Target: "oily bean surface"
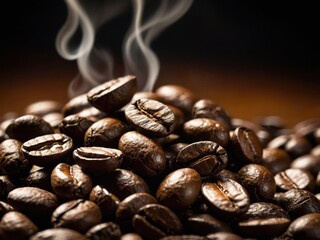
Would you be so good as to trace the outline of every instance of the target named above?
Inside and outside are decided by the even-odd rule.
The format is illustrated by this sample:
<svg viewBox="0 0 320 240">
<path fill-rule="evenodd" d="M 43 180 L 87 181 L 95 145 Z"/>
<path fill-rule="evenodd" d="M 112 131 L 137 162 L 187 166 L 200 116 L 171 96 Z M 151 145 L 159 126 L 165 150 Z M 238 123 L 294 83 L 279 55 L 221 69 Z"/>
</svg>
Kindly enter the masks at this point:
<svg viewBox="0 0 320 240">
<path fill-rule="evenodd" d="M 49 229 L 43 230 L 31 236 L 30 240 L 76 240 L 74 239 L 81 240 L 88 240 L 84 235 L 74 230 L 66 228 L 51 228 L 53 229 Z"/>
<path fill-rule="evenodd" d="M 303 240 L 308 239 L 319 239 L 320 233 L 320 213 L 309 213 L 298 218 L 293 221 L 288 228 L 287 232 L 287 236 L 293 239 Z"/>
<path fill-rule="evenodd" d="M 38 101 L 30 104 L 26 107 L 25 112 L 25 114 L 29 115 L 30 114 L 41 116 L 43 116 L 50 113 L 60 113 L 62 109 L 63 106 L 62 106 L 61 102 L 56 101 L 52 100 L 41 100 L 43 101 Z"/>
<path fill-rule="evenodd" d="M 280 172 L 285 170 L 290 167 L 291 159 L 288 153 L 285 151 L 281 149 L 277 148 L 265 148 L 263 149 L 262 160 L 262 165 L 269 169 L 273 174 L 276 174 Z"/>
<path fill-rule="evenodd" d="M 119 225 L 113 222 L 104 222 L 106 223 L 101 223 L 89 229 L 86 233 L 86 237 L 89 239 L 99 240 L 110 239 L 120 239 L 121 235 L 122 235 L 121 230 Z"/>
<path fill-rule="evenodd" d="M 169 107 L 162 103 L 158 101 L 150 99 L 140 99 L 135 102 L 129 105 L 125 110 L 125 114 L 126 118 L 131 125 L 137 130 L 143 133 L 148 136 L 153 137 L 164 137 L 170 134 L 173 130 L 174 123 L 175 119 L 175 115 L 174 114 Z"/>
</svg>

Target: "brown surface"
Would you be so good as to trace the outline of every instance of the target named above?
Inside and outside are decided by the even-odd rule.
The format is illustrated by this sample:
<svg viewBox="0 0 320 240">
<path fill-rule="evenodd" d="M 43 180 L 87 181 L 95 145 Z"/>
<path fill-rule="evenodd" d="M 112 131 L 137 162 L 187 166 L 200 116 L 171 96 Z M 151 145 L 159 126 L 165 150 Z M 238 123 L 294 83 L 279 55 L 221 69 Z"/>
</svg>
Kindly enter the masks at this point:
<svg viewBox="0 0 320 240">
<path fill-rule="evenodd" d="M 319 73 L 306 71 L 300 72 L 293 70 L 278 71 L 250 69 L 240 69 L 220 67 L 207 63 L 193 62 L 186 60 L 161 59 L 161 72 L 156 87 L 165 84 L 180 84 L 194 91 L 199 97 L 212 99 L 225 108 L 232 117 L 251 119 L 256 116 L 271 115 L 278 115 L 283 117 L 289 127 L 300 121 L 309 118 L 320 117 L 320 90 Z M 67 91 L 67 86 L 77 73 L 76 64 L 65 61 L 57 57 L 50 57 L 44 61 L 30 62 L 25 66 L 13 66 L 0 73 L 0 85 L 1 89 L 0 100 L 0 115 L 13 111 L 22 114 L 27 105 L 36 101 L 48 99 L 58 100 L 64 103 L 68 100 Z"/>
</svg>

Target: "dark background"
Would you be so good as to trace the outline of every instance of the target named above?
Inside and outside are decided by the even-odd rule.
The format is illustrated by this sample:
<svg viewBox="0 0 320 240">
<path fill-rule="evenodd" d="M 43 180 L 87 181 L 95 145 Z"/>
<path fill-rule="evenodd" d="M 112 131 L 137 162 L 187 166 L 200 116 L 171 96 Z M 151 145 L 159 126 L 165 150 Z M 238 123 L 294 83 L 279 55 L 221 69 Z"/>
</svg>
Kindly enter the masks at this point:
<svg viewBox="0 0 320 240">
<path fill-rule="evenodd" d="M 192 76 L 201 79 L 206 83 L 212 84 L 214 89 L 218 89 L 216 84 L 226 84 L 219 88 L 225 92 L 204 92 L 204 96 L 217 99 L 239 115 L 245 117 L 261 114 L 268 114 L 268 111 L 280 105 L 276 101 L 263 111 L 259 105 L 274 99 L 286 102 L 282 107 L 269 114 L 278 114 L 285 109 L 290 112 L 289 116 L 294 118 L 298 114 L 293 113 L 295 101 L 306 104 L 301 106 L 303 110 L 310 108 L 308 116 L 320 116 L 319 102 L 314 103 L 320 90 L 319 76 L 320 64 L 320 26 L 319 9 L 314 1 L 295 2 L 265 1 L 235 1 L 195 0 L 187 14 L 163 33 L 152 46 L 160 58 L 162 66 L 159 83 L 167 83 L 173 79 L 197 90 Z M 67 17 L 66 6 L 63 0 L 30 0 L 28 1 L 3 1 L 1 8 L 0 69 L 1 104 L 0 115 L 10 110 L 21 112 L 26 104 L 44 97 L 66 101 L 67 97 L 64 89 L 77 72 L 76 63 L 63 60 L 55 51 L 55 36 Z M 106 42 L 117 58 L 121 60 L 121 48 L 123 37 L 131 21 L 131 10 L 105 25 L 99 33 L 99 41 Z M 235 93 L 244 90 L 250 88 L 249 96 L 252 91 L 260 91 L 254 94 L 255 99 L 250 98 L 245 102 L 233 99 Z M 243 113 L 243 104 L 258 102 L 254 108 Z M 292 92 L 290 96 L 281 96 L 285 91 Z M 194 67 L 194 71 L 185 71 L 186 67 Z M 167 63 L 173 60 L 177 69 Z M 53 90 L 60 93 L 52 94 Z"/>
</svg>

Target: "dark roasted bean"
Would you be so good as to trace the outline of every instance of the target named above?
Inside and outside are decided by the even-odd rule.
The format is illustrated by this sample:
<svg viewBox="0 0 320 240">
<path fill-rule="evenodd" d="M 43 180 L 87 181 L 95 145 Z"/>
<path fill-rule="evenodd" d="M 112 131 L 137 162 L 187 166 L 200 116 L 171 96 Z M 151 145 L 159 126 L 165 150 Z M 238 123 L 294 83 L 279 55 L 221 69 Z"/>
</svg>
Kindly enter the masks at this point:
<svg viewBox="0 0 320 240">
<path fill-rule="evenodd" d="M 279 172 L 283 171 L 288 168 L 290 167 L 291 158 L 287 152 L 281 149 L 277 148 L 266 148 L 264 149 L 263 150 L 262 161 L 262 165 L 269 169 L 273 174 L 277 174 Z"/>
<path fill-rule="evenodd" d="M 41 101 L 35 102 L 27 106 L 25 110 L 25 114 L 32 114 L 40 116 L 43 116 L 50 113 L 60 113 L 63 107 L 61 103 L 57 101 L 51 100 L 45 100 Z"/>
<path fill-rule="evenodd" d="M 8 212 L 11 211 L 15 210 L 14 209 L 11 205 L 5 202 L 1 201 L 0 202 L 0 222 L 1 220 L 2 216 Z"/>
<path fill-rule="evenodd" d="M 30 240 L 76 240 L 88 240 L 85 236 L 74 230 L 66 228 L 55 228 L 53 229 L 47 229 L 39 232 L 32 236 L 31 236 Z"/>
<path fill-rule="evenodd" d="M 64 106 L 62 110 L 63 115 L 66 116 L 79 113 L 80 112 L 85 109 L 89 108 L 91 106 L 88 101 L 86 93 L 81 95 L 77 96 L 68 101 Z"/>
<path fill-rule="evenodd" d="M 316 176 L 320 170 L 320 156 L 310 155 L 312 154 L 306 154 L 308 155 L 303 155 L 295 159 L 291 162 L 290 167 L 293 168 L 302 169 L 310 172 L 314 176 Z"/>
<path fill-rule="evenodd" d="M 86 237 L 91 240 L 116 240 L 120 239 L 122 233 L 120 228 L 119 225 L 113 222 L 104 222 L 106 223 L 101 223 L 93 227 L 86 232 Z"/>
<path fill-rule="evenodd" d="M 309 213 L 298 218 L 293 221 L 288 228 L 287 232 L 287 236 L 291 239 L 301 240 L 312 239 L 319 239 L 320 233 L 320 213 Z"/>
</svg>

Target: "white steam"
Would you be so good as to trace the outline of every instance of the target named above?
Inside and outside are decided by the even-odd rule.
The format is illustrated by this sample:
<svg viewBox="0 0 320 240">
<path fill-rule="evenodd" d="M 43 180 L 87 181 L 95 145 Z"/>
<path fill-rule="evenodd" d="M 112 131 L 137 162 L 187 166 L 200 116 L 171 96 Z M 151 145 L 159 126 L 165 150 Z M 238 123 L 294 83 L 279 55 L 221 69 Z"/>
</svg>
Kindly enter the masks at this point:
<svg viewBox="0 0 320 240">
<path fill-rule="evenodd" d="M 95 46 L 95 40 L 97 31 L 102 25 L 118 15 L 125 10 L 128 5 L 128 0 L 65 0 L 68 10 L 68 16 L 65 23 L 58 33 L 56 40 L 56 48 L 59 54 L 64 58 L 68 60 L 77 60 L 80 75 L 77 76 L 71 83 L 69 87 L 69 95 L 72 97 L 78 95 L 103 82 L 112 79 L 113 75 L 113 60 L 111 54 L 105 47 L 99 48 Z M 150 0 L 147 4 L 158 4 L 157 8 L 152 12 L 148 12 L 149 17 L 144 21 L 145 0 L 132 0 L 133 12 L 133 22 L 125 38 L 123 45 L 123 55 L 126 72 L 137 76 L 139 90 L 151 91 L 158 76 L 160 67 L 159 61 L 155 53 L 151 50 L 150 45 L 153 40 L 166 28 L 184 15 L 191 5 L 193 0 L 162 0 L 156 1 Z M 75 34 L 81 32 L 81 40 L 75 44 L 74 42 Z"/>
</svg>

